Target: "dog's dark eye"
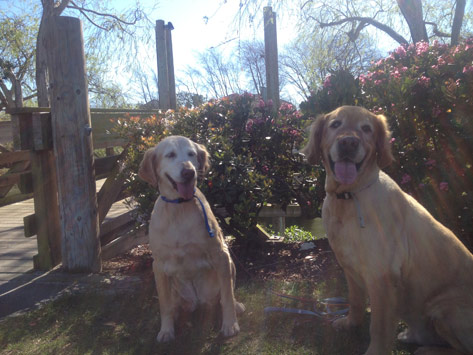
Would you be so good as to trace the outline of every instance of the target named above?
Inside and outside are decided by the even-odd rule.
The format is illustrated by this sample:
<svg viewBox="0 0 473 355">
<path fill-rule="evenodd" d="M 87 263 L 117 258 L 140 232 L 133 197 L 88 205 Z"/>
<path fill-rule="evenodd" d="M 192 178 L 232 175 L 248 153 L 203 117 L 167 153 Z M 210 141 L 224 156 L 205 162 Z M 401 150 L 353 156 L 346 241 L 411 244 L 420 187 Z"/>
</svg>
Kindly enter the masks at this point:
<svg viewBox="0 0 473 355">
<path fill-rule="evenodd" d="M 166 154 L 165 157 L 171 159 L 175 157 L 176 156 L 175 152 L 170 152 Z"/>
<path fill-rule="evenodd" d="M 360 128 L 362 128 L 363 132 L 367 133 L 371 133 L 372 131 L 371 126 L 367 125 L 364 125 Z"/>
<path fill-rule="evenodd" d="M 330 128 L 334 129 L 338 128 L 341 124 L 341 121 L 332 121 L 331 125 L 330 123 Z"/>
<path fill-rule="evenodd" d="M 189 158 L 190 157 L 193 157 L 197 154 L 195 152 L 191 151 L 189 152 L 188 153 Z"/>
</svg>

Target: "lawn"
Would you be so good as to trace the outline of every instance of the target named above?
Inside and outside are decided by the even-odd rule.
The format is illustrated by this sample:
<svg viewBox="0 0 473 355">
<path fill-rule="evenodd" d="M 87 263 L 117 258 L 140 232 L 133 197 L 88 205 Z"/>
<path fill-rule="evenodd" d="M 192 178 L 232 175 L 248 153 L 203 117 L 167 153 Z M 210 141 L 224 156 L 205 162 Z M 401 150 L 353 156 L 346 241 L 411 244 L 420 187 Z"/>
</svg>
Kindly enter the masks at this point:
<svg viewBox="0 0 473 355">
<path fill-rule="evenodd" d="M 346 297 L 346 285 L 341 271 L 333 259 L 333 255 L 324 245 L 309 251 L 301 251 L 297 244 L 275 243 L 271 248 L 260 252 L 260 258 L 255 259 L 245 251 L 235 249 L 239 274 L 236 291 L 236 298 L 246 305 L 247 311 L 239 317 L 241 333 L 233 338 L 225 339 L 218 334 L 218 315 L 203 311 L 195 313 L 179 320 L 176 341 L 166 344 L 158 344 L 155 340 L 159 327 L 159 309 L 148 255 L 141 255 L 139 260 L 135 257 L 131 262 L 113 261 L 105 265 L 105 272 L 140 275 L 142 287 L 129 290 L 120 294 L 98 291 L 67 295 L 42 307 L 19 316 L 7 318 L 0 323 L 0 354 L 344 354 L 362 354 L 369 344 L 369 313 L 363 327 L 344 332 L 335 332 L 327 321 L 315 317 L 277 312 L 265 313 L 264 308 L 270 306 L 293 307 L 311 310 L 311 306 L 270 294 L 269 290 L 304 298 L 319 299 L 338 296 Z M 414 349 L 397 344 L 394 354 L 412 354 Z"/>
</svg>

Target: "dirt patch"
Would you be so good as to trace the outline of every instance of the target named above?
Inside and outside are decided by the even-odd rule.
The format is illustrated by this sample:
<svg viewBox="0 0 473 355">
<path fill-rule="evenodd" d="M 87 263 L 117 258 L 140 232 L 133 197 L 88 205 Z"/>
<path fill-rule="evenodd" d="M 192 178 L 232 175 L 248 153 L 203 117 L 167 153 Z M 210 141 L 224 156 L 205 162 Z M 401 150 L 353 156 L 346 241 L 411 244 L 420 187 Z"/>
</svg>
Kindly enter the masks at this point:
<svg viewBox="0 0 473 355">
<path fill-rule="evenodd" d="M 342 277 L 342 271 L 335 259 L 334 255 L 329 246 L 326 238 L 308 243 L 296 243 L 268 242 L 257 247 L 230 245 L 231 254 L 237 269 L 237 279 L 243 281 L 256 278 L 262 280 L 277 280 L 296 281 L 300 280 L 311 281 L 317 281 L 329 277 Z M 114 275 L 128 275 L 148 277 L 152 276 L 152 255 L 148 245 L 140 245 L 129 252 L 104 262 L 102 271 Z"/>
</svg>

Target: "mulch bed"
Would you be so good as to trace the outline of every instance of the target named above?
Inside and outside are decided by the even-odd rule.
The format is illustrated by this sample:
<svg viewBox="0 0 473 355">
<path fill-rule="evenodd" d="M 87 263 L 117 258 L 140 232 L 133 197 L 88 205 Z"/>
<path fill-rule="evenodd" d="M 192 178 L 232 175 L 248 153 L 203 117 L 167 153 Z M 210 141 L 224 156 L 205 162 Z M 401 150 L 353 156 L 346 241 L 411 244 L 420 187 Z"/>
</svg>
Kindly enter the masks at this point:
<svg viewBox="0 0 473 355">
<path fill-rule="evenodd" d="M 231 254 L 237 269 L 237 280 L 244 281 L 249 279 L 299 281 L 317 281 L 332 276 L 342 276 L 342 270 L 338 265 L 326 239 L 313 240 L 314 248 L 303 250 L 302 243 L 267 242 L 259 245 L 248 246 L 230 245 Z M 127 275 L 152 277 L 152 255 L 148 245 L 140 245 L 129 252 L 104 262 L 102 271 L 114 275 Z"/>
</svg>

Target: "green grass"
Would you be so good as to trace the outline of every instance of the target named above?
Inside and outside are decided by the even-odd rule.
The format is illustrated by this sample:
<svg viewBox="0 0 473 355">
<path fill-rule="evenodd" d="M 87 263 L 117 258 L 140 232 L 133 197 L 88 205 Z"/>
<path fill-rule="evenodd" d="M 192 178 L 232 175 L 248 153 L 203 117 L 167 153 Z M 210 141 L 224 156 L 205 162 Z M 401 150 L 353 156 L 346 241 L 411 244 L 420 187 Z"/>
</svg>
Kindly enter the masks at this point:
<svg viewBox="0 0 473 355">
<path fill-rule="evenodd" d="M 154 341 L 159 329 L 159 310 L 155 292 L 151 284 L 136 290 L 130 295 L 113 296 L 95 293 L 66 296 L 41 308 L 16 317 L 8 318 L 0 323 L 0 354 L 272 354 L 362 354 L 369 344 L 368 317 L 363 327 L 345 332 L 335 332 L 328 322 L 312 317 L 275 312 L 265 315 L 264 308 L 268 306 L 296 307 L 310 309 L 310 305 L 301 305 L 269 294 L 268 289 L 301 297 L 315 298 L 345 296 L 346 289 L 344 281 L 333 279 L 317 285 L 307 282 L 287 282 L 281 281 L 265 282 L 254 280 L 238 286 L 236 292 L 237 299 L 246 305 L 247 311 L 239 317 L 240 335 L 225 340 L 220 336 L 214 322 L 206 319 L 204 312 L 190 319 L 192 325 L 180 324 L 176 341 L 166 344 L 159 344 Z M 399 347 L 393 354 L 412 354 L 411 349 Z"/>
</svg>

